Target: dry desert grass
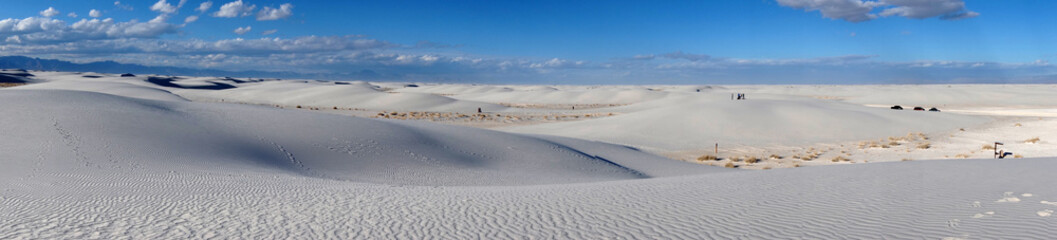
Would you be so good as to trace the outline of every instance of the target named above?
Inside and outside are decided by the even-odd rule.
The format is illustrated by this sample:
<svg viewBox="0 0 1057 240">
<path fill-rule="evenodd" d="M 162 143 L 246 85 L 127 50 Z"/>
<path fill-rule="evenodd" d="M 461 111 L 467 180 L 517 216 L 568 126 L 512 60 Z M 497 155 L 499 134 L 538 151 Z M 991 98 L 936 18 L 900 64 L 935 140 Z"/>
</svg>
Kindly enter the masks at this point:
<svg viewBox="0 0 1057 240">
<path fill-rule="evenodd" d="M 16 87 L 19 86 L 26 85 L 26 83 L 0 83 L 0 88 Z"/>
<path fill-rule="evenodd" d="M 704 155 L 697 158 L 698 161 L 706 161 L 711 160 L 715 161 L 716 160 L 720 160 L 717 156 L 711 155 Z"/>
<path fill-rule="evenodd" d="M 1040 138 L 1039 137 L 1035 137 L 1024 141 L 1024 143 L 1035 144 L 1037 144 L 1040 140 Z"/>
</svg>

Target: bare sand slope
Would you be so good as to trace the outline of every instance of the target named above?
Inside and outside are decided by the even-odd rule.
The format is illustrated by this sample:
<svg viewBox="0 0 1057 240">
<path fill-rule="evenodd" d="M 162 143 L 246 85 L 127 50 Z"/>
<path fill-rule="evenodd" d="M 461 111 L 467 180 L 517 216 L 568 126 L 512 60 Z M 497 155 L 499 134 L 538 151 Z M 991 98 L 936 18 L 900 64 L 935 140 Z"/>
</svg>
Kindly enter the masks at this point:
<svg viewBox="0 0 1057 240">
<path fill-rule="evenodd" d="M 868 105 L 901 105 L 905 107 L 919 106 L 958 109 L 1054 107 L 1057 102 L 1057 95 L 1053 94 L 1057 89 L 1057 85 L 1047 84 L 968 84 L 938 85 L 845 85 L 801 86 L 742 86 L 732 87 L 734 91 L 781 94 L 826 98 L 846 101 L 852 103 Z"/>
<path fill-rule="evenodd" d="M 0 139 L 0 158 L 13 160 L 4 168 L 13 173 L 27 173 L 52 167 L 77 172 L 87 169 L 164 170 L 196 169 L 202 166 L 250 171 L 275 171 L 287 174 L 365 182 L 424 185 L 511 185 L 563 183 L 645 178 L 723 170 L 670 160 L 620 146 L 567 139 L 533 137 L 472 128 L 409 122 L 385 121 L 244 105 L 154 101 L 79 91 L 31 90 L 0 90 L 0 111 L 5 113 L 0 119 L 4 138 Z M 15 176 L 5 174 L 6 180 Z"/>
<path fill-rule="evenodd" d="M 626 107 L 628 113 L 612 117 L 580 121 L 512 127 L 503 130 L 514 132 L 548 134 L 596 140 L 647 148 L 660 151 L 677 151 L 693 149 L 707 149 L 718 143 L 722 145 L 786 145 L 870 139 L 904 135 L 910 132 L 930 132 L 950 130 L 956 126 L 969 126 L 985 122 L 983 118 L 946 113 L 937 113 L 910 111 L 894 111 L 826 100 L 760 94 L 753 99 L 744 101 L 730 101 L 725 94 L 685 94 L 679 97 L 670 97 Z"/>
<path fill-rule="evenodd" d="M 503 111 L 506 107 L 496 104 L 459 100 L 435 94 L 387 92 L 377 86 L 364 82 L 328 82 L 306 81 L 269 81 L 239 85 L 237 88 L 215 91 L 181 90 L 175 92 L 188 97 L 206 100 L 214 100 L 222 99 L 226 101 L 289 106 L 301 105 L 308 107 L 330 108 L 334 107 L 398 111 L 436 111 L 449 112 L 453 111 L 468 112 L 481 108 L 487 111 Z"/>
<path fill-rule="evenodd" d="M 301 238 L 375 239 L 380 238 L 556 238 L 585 239 L 612 238 L 661 239 L 772 239 L 776 238 L 833 239 L 1045 239 L 1057 234 L 1057 189 L 1052 187 L 1057 159 L 1025 159 L 1013 161 L 981 160 L 948 160 L 735 172 L 640 180 L 512 187 L 435 187 L 376 185 L 272 173 L 241 168 L 210 168 L 189 166 L 181 169 L 143 169 L 135 172 L 106 169 L 38 173 L 0 182 L 0 238 Z"/>
<path fill-rule="evenodd" d="M 353 83 L 343 84 L 297 81 L 265 81 L 216 78 L 120 78 L 109 74 L 33 72 L 43 83 L 0 89 L 0 239 L 189 238 L 317 238 L 360 239 L 398 238 L 725 239 L 1047 239 L 1057 234 L 1056 158 L 939 160 L 747 171 L 708 167 L 666 159 L 629 147 L 555 136 L 565 135 L 665 149 L 690 148 L 722 138 L 753 144 L 790 144 L 897 135 L 912 131 L 945 131 L 963 126 L 985 126 L 936 138 L 924 156 L 938 156 L 970 145 L 973 154 L 987 154 L 976 142 L 999 135 L 1042 155 L 1053 150 L 1052 134 L 1032 135 L 1031 130 L 1054 129 L 1050 120 L 994 122 L 994 118 L 956 114 L 889 110 L 815 93 L 767 93 L 784 87 L 741 86 L 700 90 L 694 86 L 650 87 L 458 86 Z M 572 114 L 601 111 L 617 112 L 614 116 L 510 128 L 529 135 L 411 121 L 378 120 L 240 104 L 196 103 L 185 100 L 237 99 L 256 104 L 338 104 L 454 110 L 489 101 L 502 112 L 530 111 Z M 748 101 L 731 101 L 726 91 L 752 92 Z M 868 156 L 884 156 L 880 149 L 856 149 Z M 579 110 L 551 108 L 571 105 L 597 107 Z M 500 105 L 521 102 L 519 108 Z"/>
</svg>

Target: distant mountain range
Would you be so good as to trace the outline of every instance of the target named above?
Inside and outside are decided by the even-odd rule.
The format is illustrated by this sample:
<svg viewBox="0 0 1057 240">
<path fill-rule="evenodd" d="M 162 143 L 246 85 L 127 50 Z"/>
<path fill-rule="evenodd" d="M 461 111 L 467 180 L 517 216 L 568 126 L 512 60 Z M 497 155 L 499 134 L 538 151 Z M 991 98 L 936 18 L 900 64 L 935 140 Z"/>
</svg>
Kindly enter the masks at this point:
<svg viewBox="0 0 1057 240">
<path fill-rule="evenodd" d="M 200 69 L 173 67 L 155 67 L 132 64 L 125 64 L 109 61 L 86 63 L 76 63 L 59 60 L 34 58 L 22 56 L 0 56 L 0 69 L 17 69 L 51 71 L 82 72 L 115 73 L 152 74 L 186 76 L 244 77 L 263 78 L 291 78 L 337 80 L 374 80 L 376 75 L 367 70 L 354 74 L 341 75 L 331 74 L 310 74 L 291 72 L 240 71 L 229 71 L 209 69 Z"/>
</svg>

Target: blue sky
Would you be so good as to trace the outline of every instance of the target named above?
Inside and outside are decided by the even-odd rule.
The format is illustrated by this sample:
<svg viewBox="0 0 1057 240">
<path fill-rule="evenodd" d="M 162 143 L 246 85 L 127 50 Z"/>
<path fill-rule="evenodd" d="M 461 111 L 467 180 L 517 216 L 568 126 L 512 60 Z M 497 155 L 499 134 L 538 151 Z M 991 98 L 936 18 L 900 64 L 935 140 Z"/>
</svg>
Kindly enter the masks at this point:
<svg viewBox="0 0 1057 240">
<path fill-rule="evenodd" d="M 1057 69 L 1049 63 L 1057 57 L 1057 37 L 1054 1 L 902 0 L 767 0 L 721 1 L 320 1 L 208 1 L 196 0 L 130 1 L 54 0 L 50 1 L 6 1 L 0 11 L 0 55 L 22 55 L 82 62 L 107 60 L 155 66 L 301 72 L 322 74 L 347 79 L 498 83 L 629 84 L 890 83 L 1013 82 L 1055 82 Z"/>
</svg>

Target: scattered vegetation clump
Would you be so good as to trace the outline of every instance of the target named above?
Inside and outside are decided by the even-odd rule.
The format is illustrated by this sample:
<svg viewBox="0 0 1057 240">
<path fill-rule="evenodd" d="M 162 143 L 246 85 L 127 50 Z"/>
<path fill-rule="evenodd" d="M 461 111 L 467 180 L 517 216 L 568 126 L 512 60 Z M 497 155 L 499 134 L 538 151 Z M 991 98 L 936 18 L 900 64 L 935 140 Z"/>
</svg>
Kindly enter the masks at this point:
<svg viewBox="0 0 1057 240">
<path fill-rule="evenodd" d="M 843 161 L 847 162 L 852 160 L 843 156 L 837 156 L 830 160 L 833 162 L 839 162 Z"/>
<path fill-rule="evenodd" d="M 0 88 L 14 87 L 19 86 L 26 85 L 26 83 L 6 83 L 0 82 Z"/>
<path fill-rule="evenodd" d="M 1040 138 L 1039 137 L 1035 137 L 1031 139 L 1029 139 L 1024 141 L 1024 143 L 1035 144 L 1037 144 L 1040 140 Z"/>
<path fill-rule="evenodd" d="M 1023 155 L 1018 154 L 1014 154 L 1014 158 L 1017 159 L 1023 158 Z"/>
<path fill-rule="evenodd" d="M 301 105 L 297 105 L 296 108 L 300 109 L 303 107 Z"/>
<path fill-rule="evenodd" d="M 905 158 L 901 159 L 901 161 L 912 161 L 913 159 L 908 158 Z"/>
<path fill-rule="evenodd" d="M 1016 127 L 1022 127 L 1022 124 L 1021 123 L 1017 123 L 1013 126 Z"/>
<path fill-rule="evenodd" d="M 794 155 L 793 158 L 796 159 L 807 161 L 810 161 L 818 158 L 821 154 L 821 152 L 810 152 L 812 153 L 807 153 L 803 155 Z"/>
<path fill-rule="evenodd" d="M 741 162 L 743 159 L 740 157 L 735 156 L 730 158 L 730 160 L 733 162 Z"/>
<path fill-rule="evenodd" d="M 715 160 L 719 160 L 719 158 L 713 155 L 705 155 L 698 157 L 697 160 L 700 161 Z"/>
<path fill-rule="evenodd" d="M 984 144 L 986 145 L 982 145 L 981 149 L 984 150 L 995 150 L 995 147 L 994 146 L 989 144 Z"/>
<path fill-rule="evenodd" d="M 917 148 L 920 149 L 927 149 L 931 148 L 931 144 L 929 142 L 925 142 L 917 145 Z"/>
<path fill-rule="evenodd" d="M 751 156 L 746 156 L 744 159 L 745 162 L 751 164 L 759 162 L 760 160 L 759 158 Z"/>
<path fill-rule="evenodd" d="M 963 131 L 967 131 L 963 128 L 960 128 L 959 130 L 965 132 Z"/>
<path fill-rule="evenodd" d="M 773 168 L 770 166 L 766 166 L 761 169 L 765 170 L 769 170 Z"/>
<path fill-rule="evenodd" d="M 768 157 L 773 160 L 778 160 L 783 158 L 783 157 L 776 154 L 772 154 Z"/>
<path fill-rule="evenodd" d="M 729 162 L 725 164 L 724 167 L 729 168 L 736 168 L 736 166 L 731 162 Z"/>
<path fill-rule="evenodd" d="M 960 158 L 965 159 L 969 158 L 969 155 L 967 154 L 959 154 L 955 155 L 955 158 Z"/>
</svg>

